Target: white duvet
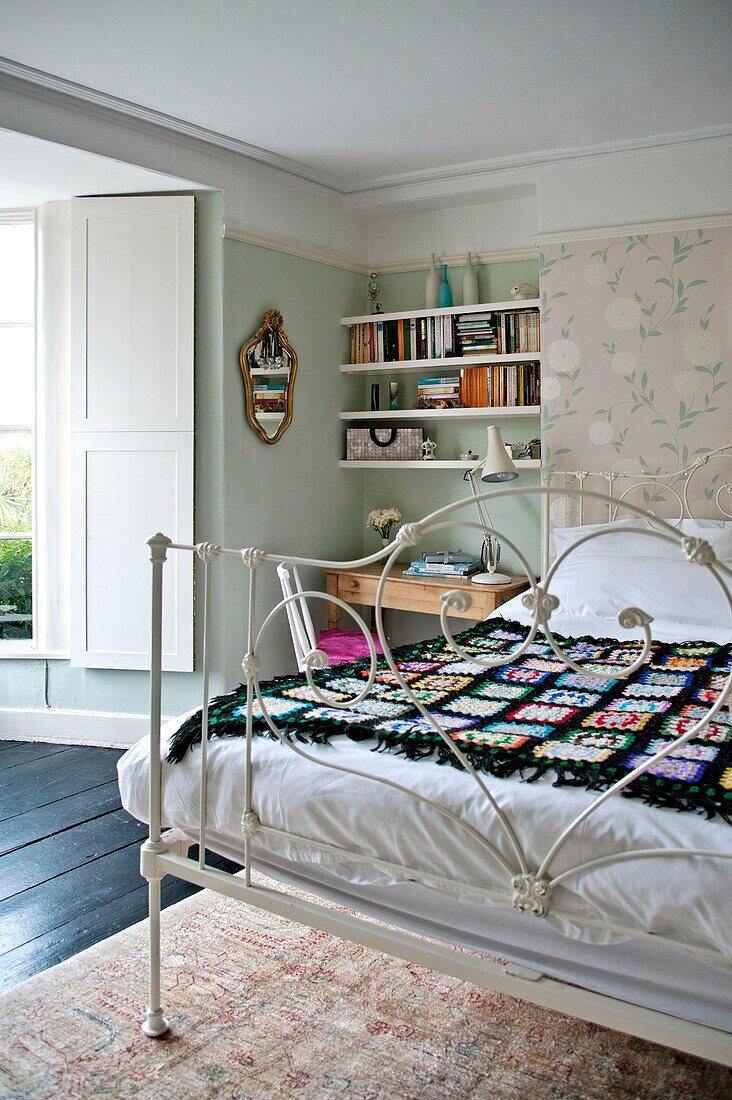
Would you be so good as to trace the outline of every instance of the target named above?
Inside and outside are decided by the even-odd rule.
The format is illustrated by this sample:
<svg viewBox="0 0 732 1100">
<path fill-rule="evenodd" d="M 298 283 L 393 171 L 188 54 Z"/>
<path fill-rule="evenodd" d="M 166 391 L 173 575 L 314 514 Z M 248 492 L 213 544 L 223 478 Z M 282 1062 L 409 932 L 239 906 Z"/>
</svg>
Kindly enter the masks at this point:
<svg viewBox="0 0 732 1100">
<path fill-rule="evenodd" d="M 370 751 L 374 744 L 336 737 L 329 746 L 304 746 L 313 763 L 270 739 L 256 738 L 253 745 L 253 808 L 262 823 L 340 848 L 352 849 L 395 863 L 510 895 L 508 877 L 477 840 L 432 809 L 367 777 L 388 777 L 451 810 L 493 843 L 512 864 L 516 857 L 487 800 L 469 776 L 451 767 Z M 732 899 L 732 862 L 687 857 L 673 860 L 656 858 L 613 865 L 568 880 L 554 891 L 550 921 L 562 934 L 593 944 L 627 939 L 626 928 L 649 932 L 695 947 L 726 953 L 728 966 Z M 707 820 L 696 815 L 647 806 L 638 800 L 615 797 L 588 818 L 558 854 L 550 870 L 554 873 L 601 855 L 641 848 L 700 848 L 732 852 L 732 827 L 720 819 Z M 552 788 L 550 776 L 529 785 L 516 778 L 483 778 L 518 834 L 531 869 L 535 869 L 558 835 L 595 796 L 583 789 Z M 230 854 L 243 851 L 240 825 L 244 776 L 244 739 L 210 741 L 208 815 L 212 846 Z M 392 884 L 410 876 L 376 869 L 356 856 L 319 851 L 306 842 L 259 835 L 255 852 L 292 864 L 307 878 L 307 867 L 325 869 L 345 884 Z M 163 764 L 163 822 L 195 836 L 198 826 L 200 748 L 195 749 L 178 765 Z M 136 817 L 147 821 L 148 747 L 146 738 L 130 749 L 120 761 L 119 774 L 123 805 Z M 632 636 L 604 620 L 554 615 L 552 628 L 565 635 Z M 725 641 L 729 633 L 656 622 L 652 631 L 659 640 L 690 638 Z M 502 617 L 529 621 L 519 597 L 501 608 Z M 346 776 L 320 766 L 318 761 L 337 763 L 364 772 L 364 777 Z M 182 719 L 165 726 L 163 756 L 167 740 Z"/>
</svg>

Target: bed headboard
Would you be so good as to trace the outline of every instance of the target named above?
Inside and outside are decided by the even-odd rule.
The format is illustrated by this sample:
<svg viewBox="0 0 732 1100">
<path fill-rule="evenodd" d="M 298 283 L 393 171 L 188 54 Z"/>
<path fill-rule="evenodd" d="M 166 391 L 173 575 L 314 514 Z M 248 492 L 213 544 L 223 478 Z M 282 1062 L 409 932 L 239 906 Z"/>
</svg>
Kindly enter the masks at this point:
<svg viewBox="0 0 732 1100">
<path fill-rule="evenodd" d="M 621 462 L 606 471 L 571 470 L 561 471 L 549 466 L 542 469 L 542 484 L 551 491 L 543 497 L 542 524 L 542 573 L 546 573 L 551 555 L 551 528 L 613 521 L 619 517 L 624 502 L 635 504 L 674 523 L 687 518 L 732 519 L 732 443 L 701 454 L 685 467 L 666 472 L 635 468 Z M 694 476 L 711 467 L 718 467 L 700 495 L 695 498 L 692 491 L 698 483 Z M 586 494 L 603 493 L 610 499 L 601 504 L 592 496 Z"/>
</svg>

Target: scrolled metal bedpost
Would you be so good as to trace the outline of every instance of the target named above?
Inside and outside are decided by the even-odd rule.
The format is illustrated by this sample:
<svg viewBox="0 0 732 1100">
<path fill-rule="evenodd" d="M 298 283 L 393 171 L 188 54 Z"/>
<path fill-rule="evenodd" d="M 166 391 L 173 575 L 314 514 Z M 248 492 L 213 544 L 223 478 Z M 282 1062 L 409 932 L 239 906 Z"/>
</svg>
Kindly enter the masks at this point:
<svg viewBox="0 0 732 1100">
<path fill-rule="evenodd" d="M 540 473 L 542 487 L 548 491 L 542 495 L 541 504 L 541 576 L 543 581 L 549 567 L 551 508 L 551 493 L 552 471 L 550 467 L 542 466 Z"/>
<path fill-rule="evenodd" d="M 149 1037 L 159 1038 L 168 1031 L 169 1025 L 162 1012 L 160 990 L 160 939 L 161 877 L 156 865 L 156 855 L 167 850 L 161 840 L 161 821 L 162 817 L 161 796 L 162 771 L 161 748 L 162 613 L 163 570 L 171 540 L 158 532 L 148 540 L 152 570 L 151 659 L 150 700 L 150 777 L 149 800 L 149 836 L 141 848 L 141 873 L 148 881 L 149 909 L 149 1001 L 146 1015 L 140 1029 Z"/>
</svg>

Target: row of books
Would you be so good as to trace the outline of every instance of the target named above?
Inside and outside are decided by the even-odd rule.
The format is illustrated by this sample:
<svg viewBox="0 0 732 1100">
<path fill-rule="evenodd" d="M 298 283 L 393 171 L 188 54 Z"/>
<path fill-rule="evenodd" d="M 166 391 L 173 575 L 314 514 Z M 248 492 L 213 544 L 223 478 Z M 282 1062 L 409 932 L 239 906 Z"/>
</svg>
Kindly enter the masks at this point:
<svg viewBox="0 0 732 1100">
<path fill-rule="evenodd" d="M 285 393 L 286 381 L 282 379 L 272 379 L 267 381 L 257 380 L 253 386 L 254 408 L 255 414 L 267 412 L 284 412 L 286 408 Z"/>
<path fill-rule="evenodd" d="M 451 376 L 437 377 L 428 377 L 420 378 L 418 382 L 418 405 L 422 408 L 445 408 L 458 407 L 460 403 L 460 376 L 456 374 Z"/>
<path fill-rule="evenodd" d="M 457 340 L 460 354 L 464 356 L 479 354 L 497 353 L 498 348 L 497 335 L 497 327 L 492 312 L 461 315 L 457 318 L 456 327 Z"/>
<path fill-rule="evenodd" d="M 526 354 L 540 351 L 540 323 L 538 310 L 511 311 L 496 314 L 491 312 L 366 322 L 351 325 L 350 363 L 357 364 L 403 362 L 479 354 Z"/>
<path fill-rule="evenodd" d="M 401 362 L 448 357 L 456 355 L 453 318 L 447 316 L 377 321 L 351 325 L 351 363 L 362 364 L 384 362 Z"/>
<path fill-rule="evenodd" d="M 479 571 L 480 565 L 476 558 L 464 563 L 446 564 L 430 563 L 420 559 L 410 563 L 409 568 L 404 571 L 404 576 L 427 577 L 467 577 Z"/>
<path fill-rule="evenodd" d="M 515 354 L 538 353 L 541 349 L 540 315 L 537 309 L 497 314 L 497 348 L 499 354 Z"/>
<path fill-rule="evenodd" d="M 493 364 L 482 367 L 475 367 L 461 371 L 459 398 L 460 404 L 465 407 L 502 407 L 535 406 L 540 404 L 540 371 L 539 364 L 535 362 L 525 363 Z"/>
</svg>

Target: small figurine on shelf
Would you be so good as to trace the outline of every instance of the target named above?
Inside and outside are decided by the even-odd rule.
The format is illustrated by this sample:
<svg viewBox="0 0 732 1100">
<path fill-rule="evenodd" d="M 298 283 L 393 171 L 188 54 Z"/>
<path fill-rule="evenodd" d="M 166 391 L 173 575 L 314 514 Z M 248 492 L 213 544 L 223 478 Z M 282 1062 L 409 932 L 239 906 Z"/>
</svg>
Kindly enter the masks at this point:
<svg viewBox="0 0 732 1100">
<path fill-rule="evenodd" d="M 459 452 L 458 456 L 460 461 L 469 462 L 475 464 L 478 460 L 479 456 L 476 454 L 470 448 L 465 452 Z"/>
<path fill-rule="evenodd" d="M 428 438 L 422 443 L 423 456 L 422 461 L 435 461 L 434 455 L 437 445 L 435 442 Z"/>
<path fill-rule="evenodd" d="M 367 286 L 367 293 L 370 306 L 370 310 L 372 315 L 384 313 L 382 307 L 379 301 L 380 288 L 377 273 L 371 273 Z"/>
<path fill-rule="evenodd" d="M 389 410 L 397 410 L 399 406 L 399 383 L 396 381 L 389 381 Z"/>
<path fill-rule="evenodd" d="M 526 300 L 538 298 L 539 294 L 537 287 L 532 284 L 524 282 L 517 285 L 510 289 L 511 297 L 515 300 Z"/>
</svg>

